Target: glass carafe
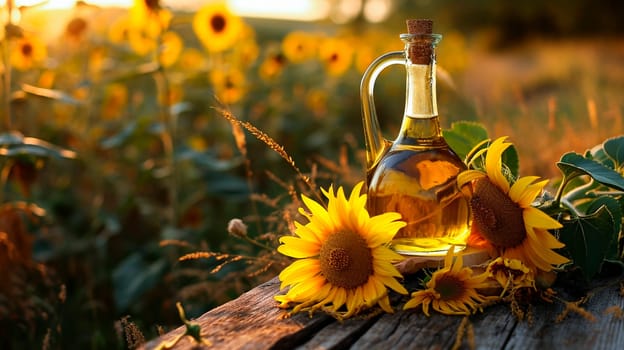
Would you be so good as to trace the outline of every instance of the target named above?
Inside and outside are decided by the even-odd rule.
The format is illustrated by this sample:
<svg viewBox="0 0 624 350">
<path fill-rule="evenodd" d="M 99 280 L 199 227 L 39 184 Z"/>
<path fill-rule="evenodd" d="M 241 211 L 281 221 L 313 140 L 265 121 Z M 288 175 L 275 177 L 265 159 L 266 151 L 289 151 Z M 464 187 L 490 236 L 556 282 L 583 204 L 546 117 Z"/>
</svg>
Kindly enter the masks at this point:
<svg viewBox="0 0 624 350">
<path fill-rule="evenodd" d="M 399 35 L 405 46 L 405 51 L 390 52 L 376 59 L 362 76 L 361 93 L 367 160 L 368 209 L 371 215 L 392 211 L 400 213 L 407 226 L 400 230 L 391 243 L 392 248 L 400 254 L 426 256 L 444 255 L 452 245 L 457 250 L 463 250 L 469 231 L 469 203 L 456 185 L 456 176 L 466 168 L 464 163 L 448 145 L 442 135 L 438 113 L 436 95 L 436 75 L 435 46 L 441 39 L 441 35 L 432 33 L 432 20 L 408 20 L 408 33 Z M 382 137 L 375 109 L 373 91 L 375 81 L 383 69 L 394 64 L 405 65 L 407 79 L 405 109 L 399 134 L 393 142 Z"/>
</svg>

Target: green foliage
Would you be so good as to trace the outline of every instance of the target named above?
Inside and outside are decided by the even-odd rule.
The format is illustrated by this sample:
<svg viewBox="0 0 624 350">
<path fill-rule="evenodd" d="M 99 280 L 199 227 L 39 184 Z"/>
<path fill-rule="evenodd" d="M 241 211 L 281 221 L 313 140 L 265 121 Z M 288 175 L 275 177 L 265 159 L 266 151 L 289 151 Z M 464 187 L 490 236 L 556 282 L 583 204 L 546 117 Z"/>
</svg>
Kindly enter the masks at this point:
<svg viewBox="0 0 624 350">
<path fill-rule="evenodd" d="M 481 123 L 464 121 L 460 121 L 452 123 L 450 129 L 443 130 L 443 136 L 451 148 L 457 153 L 460 158 L 465 159 L 474 148 L 480 143 L 488 138 L 488 133 L 486 128 Z"/>
<path fill-rule="evenodd" d="M 544 209 L 561 218 L 564 227 L 557 231 L 560 238 L 566 245 L 566 250 L 574 265 L 578 266 L 588 282 L 599 272 L 604 261 L 622 259 L 619 243 L 621 239 L 623 194 L 624 188 L 624 177 L 618 172 L 619 166 L 622 162 L 622 149 L 624 149 L 624 137 L 611 138 L 595 147 L 584 156 L 576 153 L 565 153 L 557 164 L 562 173 L 562 180 L 553 202 L 545 205 Z M 568 186 L 572 182 L 576 186 Z"/>
<path fill-rule="evenodd" d="M 451 128 L 443 131 L 444 138 L 450 146 L 471 168 L 485 170 L 485 153 L 480 153 L 488 147 L 491 141 L 488 137 L 488 132 L 483 124 L 475 122 L 462 121 L 452 123 Z M 505 172 L 512 182 L 519 175 L 519 156 L 516 148 L 513 144 L 503 152 L 502 158 L 502 162 L 505 168 Z"/>
<path fill-rule="evenodd" d="M 563 226 L 559 231 L 559 239 L 566 245 L 565 249 L 575 265 L 579 266 L 584 277 L 589 281 L 599 272 L 603 262 L 606 259 L 613 258 L 610 253 L 617 242 L 616 238 L 619 231 L 615 231 L 619 224 L 616 224 L 617 217 L 614 216 L 608 206 L 603 204 L 593 211 L 589 211 L 583 215 L 573 216 L 568 219 L 562 219 Z M 614 200 L 610 204 L 615 203 L 621 218 L 621 213 L 618 202 Z"/>
</svg>

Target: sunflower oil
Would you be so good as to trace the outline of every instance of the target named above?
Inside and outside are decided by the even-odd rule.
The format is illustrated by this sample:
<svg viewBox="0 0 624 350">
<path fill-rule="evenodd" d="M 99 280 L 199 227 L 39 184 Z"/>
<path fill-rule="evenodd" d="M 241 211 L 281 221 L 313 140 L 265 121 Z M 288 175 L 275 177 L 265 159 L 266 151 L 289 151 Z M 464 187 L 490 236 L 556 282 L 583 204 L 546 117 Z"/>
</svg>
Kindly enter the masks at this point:
<svg viewBox="0 0 624 350">
<path fill-rule="evenodd" d="M 393 211 L 400 213 L 407 226 L 400 230 L 391 244 L 392 248 L 401 254 L 426 256 L 445 255 L 452 245 L 457 250 L 462 250 L 469 234 L 470 209 L 468 200 L 457 186 L 456 176 L 467 167 L 449 146 L 442 134 L 437 108 L 435 48 L 442 35 L 432 33 L 432 20 L 407 20 L 408 33 L 400 36 L 405 44 L 405 51 L 386 54 L 375 60 L 364 74 L 361 87 L 364 126 L 367 149 L 367 161 L 368 209 L 371 216 Z M 398 136 L 391 142 L 381 136 L 374 106 L 373 90 L 375 79 L 385 67 L 396 64 L 404 65 L 407 72 L 405 110 Z"/>
<path fill-rule="evenodd" d="M 431 148 L 409 147 L 400 147 L 404 149 L 391 149 L 372 173 L 368 193 L 368 210 L 372 213 L 397 212 L 401 214 L 407 225 L 398 232 L 391 244 L 392 248 L 399 253 L 406 255 L 444 255 L 453 245 L 457 251 L 465 248 L 465 242 L 469 232 L 469 204 L 467 199 L 457 188 L 455 179 L 458 173 L 466 167 L 463 163 L 448 147 Z"/>
</svg>

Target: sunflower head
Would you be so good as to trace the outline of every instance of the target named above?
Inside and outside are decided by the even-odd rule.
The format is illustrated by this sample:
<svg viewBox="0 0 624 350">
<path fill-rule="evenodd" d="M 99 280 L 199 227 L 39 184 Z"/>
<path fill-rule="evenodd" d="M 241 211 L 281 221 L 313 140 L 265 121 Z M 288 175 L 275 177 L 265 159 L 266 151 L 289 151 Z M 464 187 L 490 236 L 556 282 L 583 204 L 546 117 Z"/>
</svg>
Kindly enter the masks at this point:
<svg viewBox="0 0 624 350">
<path fill-rule="evenodd" d="M 84 36 L 87 31 L 88 27 L 88 22 L 84 18 L 80 17 L 75 17 L 70 20 L 67 24 L 65 28 L 65 36 L 71 40 L 75 42 L 79 42 Z"/>
<path fill-rule="evenodd" d="M 429 305 L 435 310 L 443 314 L 466 315 L 473 313 L 479 309 L 479 305 L 488 299 L 480 294 L 476 290 L 480 288 L 488 288 L 486 280 L 489 274 L 483 273 L 478 275 L 474 275 L 473 270 L 468 267 L 463 267 L 463 260 L 461 255 L 455 256 L 455 249 L 453 248 L 448 250 L 445 260 L 444 267 L 434 272 L 429 280 L 426 284 L 426 289 L 417 291 L 411 294 L 411 299 L 405 304 L 404 309 L 414 308 L 418 306 L 422 306 L 423 312 L 429 317 Z"/>
<path fill-rule="evenodd" d="M 210 73 L 210 79 L 214 87 L 216 95 L 220 102 L 227 104 L 232 104 L 241 100 L 244 96 L 247 90 L 247 82 L 244 73 L 240 70 L 231 68 L 226 70 L 215 70 Z"/>
<path fill-rule="evenodd" d="M 264 59 L 259 68 L 259 74 L 262 79 L 269 81 L 275 78 L 280 75 L 287 63 L 287 59 L 282 52 L 277 52 L 269 55 Z"/>
<path fill-rule="evenodd" d="M 301 31 L 294 31 L 287 34 L 282 41 L 281 48 L 286 58 L 293 63 L 300 63 L 304 61 L 315 57 L 318 49 L 318 37 L 312 34 Z"/>
<path fill-rule="evenodd" d="M 338 38 L 327 38 L 319 48 L 319 56 L 324 65 L 327 72 L 330 76 L 340 76 L 346 72 L 350 67 L 352 63 L 354 54 L 352 46 L 346 40 Z"/>
<path fill-rule="evenodd" d="M 307 224 L 295 223 L 295 235 L 282 237 L 278 249 L 280 253 L 298 259 L 280 273 L 279 277 L 282 282 L 282 288 L 289 287 L 287 294 L 274 297 L 286 308 L 295 303 L 292 313 L 321 309 L 339 318 L 347 318 L 374 305 L 378 305 L 388 312 L 392 312 L 389 302 L 387 287 L 403 294 L 408 293 L 396 279 L 400 274 L 392 264 L 404 258 L 385 246 L 405 223 L 401 221 L 399 213 L 385 213 L 371 218 L 365 208 L 366 196 L 360 194 L 363 183 L 359 182 L 347 200 L 342 187 L 335 194 L 332 187 L 323 193 L 328 200 L 327 208 L 305 196 L 301 196 L 309 211 L 300 210 L 308 220 Z"/>
<path fill-rule="evenodd" d="M 495 245 L 501 247 L 511 247 L 516 246 L 521 243 L 526 236 L 522 214 L 523 212 L 516 202 L 512 201 L 499 187 L 495 185 L 486 177 L 475 181 L 473 195 L 470 200 L 470 204 L 473 212 L 473 224 L 477 230 L 490 242 Z"/>
<path fill-rule="evenodd" d="M 13 41 L 10 56 L 10 61 L 13 67 L 22 71 L 30 69 L 44 61 L 47 56 L 47 50 L 45 45 L 37 36 L 23 36 Z"/>
<path fill-rule="evenodd" d="M 241 19 L 233 14 L 224 3 L 219 2 L 208 4 L 201 8 L 195 15 L 193 19 L 193 28 L 195 33 L 205 48 L 210 52 L 222 52 L 232 47 L 240 37 L 244 30 L 244 25 Z"/>
<path fill-rule="evenodd" d="M 486 272 L 493 278 L 505 289 L 512 289 L 522 287 L 535 287 L 535 277 L 533 271 L 526 266 L 521 260 L 498 257 L 489 263 L 487 267 Z"/>
<path fill-rule="evenodd" d="M 489 248 L 492 255 L 519 260 L 529 268 L 550 271 L 555 266 L 566 263 L 568 259 L 551 250 L 564 247 L 548 230 L 561 228 L 560 223 L 532 205 L 536 198 L 543 190 L 548 181 L 537 181 L 539 177 L 533 176 L 522 177 L 512 182 L 504 171 L 505 167 L 502 161 L 502 153 L 513 144 L 505 141 L 506 137 L 502 137 L 492 142 L 490 146 L 477 152 L 477 156 L 485 155 L 485 171 L 477 170 L 468 170 L 459 174 L 457 180 L 460 187 L 472 182 L 473 190 L 470 202 L 473 217 L 472 234 L 479 235 L 479 239 L 469 238 L 468 242 L 485 241 L 485 246 Z"/>
<path fill-rule="evenodd" d="M 163 34 L 162 39 L 162 44 L 159 51 L 159 60 L 161 64 L 165 67 L 169 67 L 175 63 L 178 59 L 182 51 L 184 44 L 181 37 L 176 33 L 172 31 L 168 31 Z"/>
</svg>

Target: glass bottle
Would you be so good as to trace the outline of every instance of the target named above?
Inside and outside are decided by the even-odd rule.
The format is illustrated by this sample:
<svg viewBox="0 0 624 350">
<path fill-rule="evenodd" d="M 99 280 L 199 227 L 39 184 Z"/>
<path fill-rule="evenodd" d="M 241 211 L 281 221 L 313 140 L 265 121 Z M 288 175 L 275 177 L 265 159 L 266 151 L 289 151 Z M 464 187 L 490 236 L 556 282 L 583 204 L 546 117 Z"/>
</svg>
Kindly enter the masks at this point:
<svg viewBox="0 0 624 350">
<path fill-rule="evenodd" d="M 400 230 L 391 244 L 392 248 L 401 254 L 427 256 L 444 255 L 452 245 L 457 250 L 464 249 L 469 230 L 469 203 L 457 187 L 456 176 L 466 168 L 465 164 L 448 145 L 442 135 L 437 108 L 435 46 L 441 39 L 441 35 L 432 33 L 432 20 L 408 20 L 408 33 L 399 35 L 405 44 L 405 50 L 388 53 L 375 60 L 364 74 L 361 87 L 364 126 L 367 151 L 368 210 L 372 216 L 390 211 L 399 212 L 408 225 Z M 373 95 L 374 81 L 382 70 L 392 64 L 405 65 L 407 76 L 405 110 L 399 134 L 393 142 L 383 138 L 376 115 Z"/>
</svg>

